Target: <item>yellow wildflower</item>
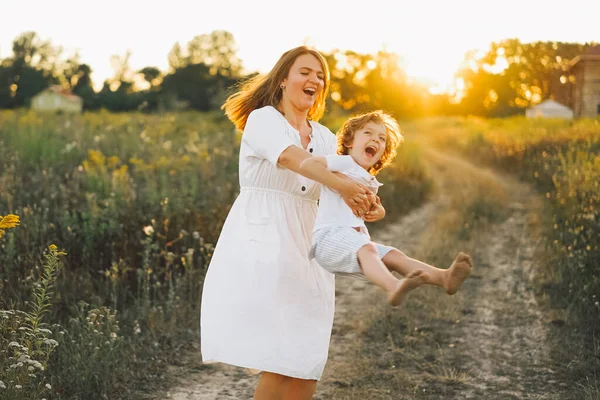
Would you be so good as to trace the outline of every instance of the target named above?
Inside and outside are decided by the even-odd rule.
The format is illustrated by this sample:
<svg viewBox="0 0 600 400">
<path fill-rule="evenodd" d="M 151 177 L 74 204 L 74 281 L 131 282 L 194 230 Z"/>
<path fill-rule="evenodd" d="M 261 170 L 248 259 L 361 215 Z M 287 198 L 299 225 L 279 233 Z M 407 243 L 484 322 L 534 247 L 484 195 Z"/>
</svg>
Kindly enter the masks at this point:
<svg viewBox="0 0 600 400">
<path fill-rule="evenodd" d="M 112 156 L 108 159 L 107 166 L 110 168 L 115 168 L 120 162 L 119 158 L 116 156 Z"/>
<path fill-rule="evenodd" d="M 104 166 L 106 158 L 105 157 L 100 151 L 90 149 L 89 151 L 88 149 L 88 155 L 89 159 L 94 165 L 99 166 Z"/>
<path fill-rule="evenodd" d="M 67 254 L 66 252 L 58 251 L 57 252 L 58 248 L 55 244 L 51 244 L 48 248 L 49 248 L 50 252 L 58 256 L 62 255 L 66 255 Z"/>
<path fill-rule="evenodd" d="M 13 214 L 9 214 L 5 216 L 0 216 L 0 238 L 5 234 L 5 230 L 19 226 L 20 223 L 19 216 Z"/>
</svg>

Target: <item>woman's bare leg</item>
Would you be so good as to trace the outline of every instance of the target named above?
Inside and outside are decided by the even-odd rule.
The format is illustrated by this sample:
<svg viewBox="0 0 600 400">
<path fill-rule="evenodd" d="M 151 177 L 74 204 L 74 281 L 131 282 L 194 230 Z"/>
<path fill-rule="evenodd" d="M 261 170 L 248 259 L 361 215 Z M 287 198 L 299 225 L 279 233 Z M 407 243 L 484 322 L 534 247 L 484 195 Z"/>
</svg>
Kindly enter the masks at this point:
<svg viewBox="0 0 600 400">
<path fill-rule="evenodd" d="M 255 390 L 254 397 L 255 400 L 284 400 L 287 389 L 291 379 L 290 377 L 278 374 L 267 372 L 262 372 L 257 386 Z"/>
<path fill-rule="evenodd" d="M 254 400 L 311 400 L 315 392 L 317 380 L 305 380 L 268 372 L 263 372 L 260 378 L 254 394 Z"/>
<path fill-rule="evenodd" d="M 286 400 L 311 400 L 315 392 L 316 388 L 317 380 L 307 380 L 295 378 L 289 378 L 291 379 L 287 386 L 287 391 L 283 399 Z"/>
<path fill-rule="evenodd" d="M 470 274 L 472 269 L 472 263 L 470 257 L 463 253 L 459 253 L 449 269 L 440 269 L 415 259 L 409 257 L 404 253 L 396 249 L 392 249 L 382 260 L 386 266 L 404 276 L 418 270 L 424 271 L 426 278 L 426 283 L 440 287 L 446 290 L 447 294 L 454 294 Z"/>
</svg>

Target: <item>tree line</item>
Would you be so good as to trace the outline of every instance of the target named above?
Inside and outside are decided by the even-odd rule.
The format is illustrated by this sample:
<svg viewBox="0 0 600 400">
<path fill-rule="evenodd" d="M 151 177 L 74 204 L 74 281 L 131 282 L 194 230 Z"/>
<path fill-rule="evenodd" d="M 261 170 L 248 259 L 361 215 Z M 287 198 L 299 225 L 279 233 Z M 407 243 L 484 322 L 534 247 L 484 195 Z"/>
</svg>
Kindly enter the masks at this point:
<svg viewBox="0 0 600 400">
<path fill-rule="evenodd" d="M 491 117 L 501 117 L 523 113 L 526 108 L 550 97 L 567 105 L 574 81 L 569 70 L 569 62 L 594 43 L 541 42 L 523 43 L 516 38 L 491 43 L 488 49 L 468 52 L 455 74 L 456 90 L 450 93 L 433 94 L 421 83 L 410 79 L 402 68 L 399 56 L 393 52 L 380 51 L 374 54 L 363 54 L 348 50 L 336 50 L 324 54 L 331 70 L 331 93 L 328 105 L 331 112 L 352 113 L 375 108 L 385 109 L 399 118 L 411 118 L 432 115 L 477 115 Z M 135 71 L 128 65 L 131 53 L 111 58 L 115 76 L 106 80 L 99 91 L 95 91 L 91 76 L 93 68 L 82 61 L 77 53 L 68 57 L 63 57 L 62 48 L 42 39 L 34 32 L 26 32 L 15 38 L 12 44 L 12 55 L 0 60 L 0 108 L 28 107 L 32 97 L 50 85 L 60 85 L 83 99 L 85 110 L 105 109 L 116 112 L 138 111 L 151 112 L 186 109 L 205 111 L 218 109 L 237 83 L 253 75 L 244 74 L 242 62 L 237 56 L 235 39 L 230 32 L 220 30 L 196 36 L 184 45 L 176 43 L 168 54 L 169 70 L 163 71 L 151 65 Z"/>
</svg>

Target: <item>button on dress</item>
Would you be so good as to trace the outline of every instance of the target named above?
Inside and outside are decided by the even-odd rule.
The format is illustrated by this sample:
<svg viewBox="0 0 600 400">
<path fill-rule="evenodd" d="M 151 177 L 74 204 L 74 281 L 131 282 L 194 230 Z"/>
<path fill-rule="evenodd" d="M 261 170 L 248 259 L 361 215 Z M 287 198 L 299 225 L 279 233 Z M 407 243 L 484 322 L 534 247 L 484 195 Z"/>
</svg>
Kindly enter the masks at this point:
<svg viewBox="0 0 600 400">
<path fill-rule="evenodd" d="M 240 191 L 225 221 L 206 275 L 203 289 L 201 309 L 201 342 L 202 358 L 205 363 L 222 362 L 255 370 L 267 371 L 297 378 L 319 380 L 326 364 L 334 313 L 334 276 L 308 258 L 321 185 L 276 164 L 280 154 L 291 145 L 302 146 L 299 134 L 275 108 L 267 106 L 253 111 L 249 116 L 242 137 L 239 158 Z M 330 130 L 311 120 L 312 130 L 311 141 L 307 147 L 312 149 L 312 155 L 336 154 L 336 139 Z"/>
</svg>

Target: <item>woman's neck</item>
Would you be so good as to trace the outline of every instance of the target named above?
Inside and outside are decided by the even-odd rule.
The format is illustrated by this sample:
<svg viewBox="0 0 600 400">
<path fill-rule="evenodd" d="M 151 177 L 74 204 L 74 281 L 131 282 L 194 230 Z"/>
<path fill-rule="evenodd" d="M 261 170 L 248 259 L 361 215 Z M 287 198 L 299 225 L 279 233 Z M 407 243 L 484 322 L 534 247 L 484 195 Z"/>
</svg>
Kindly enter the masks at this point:
<svg viewBox="0 0 600 400">
<path fill-rule="evenodd" d="M 281 101 L 277 108 L 284 116 L 288 121 L 296 130 L 300 131 L 303 127 L 308 125 L 308 111 L 300 111 L 293 107 L 289 102 Z"/>
</svg>

